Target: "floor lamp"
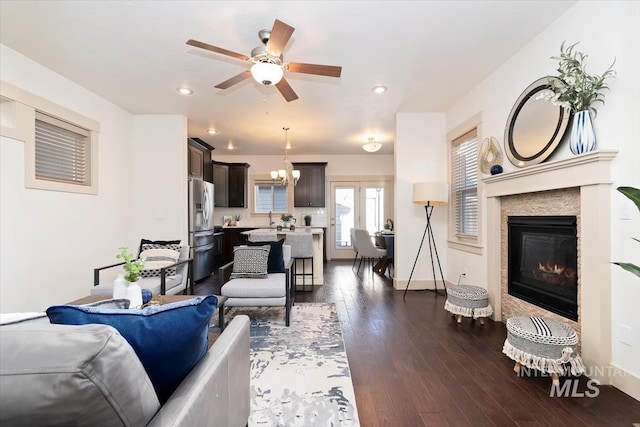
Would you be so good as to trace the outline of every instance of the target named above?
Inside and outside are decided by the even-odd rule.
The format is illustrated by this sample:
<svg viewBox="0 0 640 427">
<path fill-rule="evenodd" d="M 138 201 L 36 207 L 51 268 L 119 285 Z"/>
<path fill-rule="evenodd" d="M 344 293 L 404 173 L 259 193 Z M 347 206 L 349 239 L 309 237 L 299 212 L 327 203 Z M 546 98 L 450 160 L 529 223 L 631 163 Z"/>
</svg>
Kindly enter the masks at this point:
<svg viewBox="0 0 640 427">
<path fill-rule="evenodd" d="M 428 236 L 428 239 L 434 283 L 434 289 L 426 289 L 438 293 L 434 259 L 434 252 L 442 282 L 446 293 L 446 286 L 438 254 L 435 240 L 433 234 L 433 229 L 430 219 L 435 205 L 442 205 L 447 204 L 449 194 L 447 182 L 421 182 L 413 184 L 413 203 L 420 204 L 425 206 L 427 221 L 418 252 L 403 295 L 404 300 L 409 286 L 426 236 Z"/>
</svg>

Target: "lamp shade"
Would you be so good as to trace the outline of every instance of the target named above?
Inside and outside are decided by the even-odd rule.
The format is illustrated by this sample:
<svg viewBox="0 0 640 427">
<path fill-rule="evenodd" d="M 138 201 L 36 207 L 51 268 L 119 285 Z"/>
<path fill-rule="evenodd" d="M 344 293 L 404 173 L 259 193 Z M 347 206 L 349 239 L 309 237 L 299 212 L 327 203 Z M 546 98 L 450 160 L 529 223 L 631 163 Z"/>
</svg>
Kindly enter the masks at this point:
<svg viewBox="0 0 640 427">
<path fill-rule="evenodd" d="M 264 62 L 259 62 L 254 64 L 251 68 L 251 72 L 253 77 L 257 82 L 266 86 L 275 85 L 282 79 L 283 75 L 283 71 L 282 67 L 275 64 Z"/>
<path fill-rule="evenodd" d="M 422 182 L 413 184 L 413 203 L 424 205 L 430 204 L 433 205 L 439 205 L 446 204 L 448 201 L 449 190 L 448 189 L 448 183 L 444 182 Z"/>
</svg>

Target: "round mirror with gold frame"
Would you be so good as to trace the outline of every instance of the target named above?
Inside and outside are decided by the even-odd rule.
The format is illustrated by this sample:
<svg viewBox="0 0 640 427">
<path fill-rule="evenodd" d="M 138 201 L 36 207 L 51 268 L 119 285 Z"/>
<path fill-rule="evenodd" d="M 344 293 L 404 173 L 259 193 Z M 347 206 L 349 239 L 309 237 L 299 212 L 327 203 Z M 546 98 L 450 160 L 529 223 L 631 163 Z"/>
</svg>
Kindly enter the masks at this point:
<svg viewBox="0 0 640 427">
<path fill-rule="evenodd" d="M 506 124 L 504 142 L 506 154 L 513 165 L 523 167 L 540 163 L 550 156 L 557 147 L 566 131 L 571 113 L 569 108 L 554 105 L 545 99 L 537 99 L 538 94 L 548 88 L 553 77 L 545 77 L 535 81 L 525 89 L 516 101 L 510 113 Z"/>
</svg>

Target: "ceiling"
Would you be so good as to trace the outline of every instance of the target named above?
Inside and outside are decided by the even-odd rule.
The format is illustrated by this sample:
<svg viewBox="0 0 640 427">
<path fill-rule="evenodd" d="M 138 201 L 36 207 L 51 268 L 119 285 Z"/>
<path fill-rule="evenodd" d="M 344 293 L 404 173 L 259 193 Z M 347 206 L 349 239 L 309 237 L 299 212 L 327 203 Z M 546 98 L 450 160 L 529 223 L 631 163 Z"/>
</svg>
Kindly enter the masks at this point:
<svg viewBox="0 0 640 427">
<path fill-rule="evenodd" d="M 290 154 L 365 154 L 361 147 L 371 136 L 384 145 L 378 153 L 392 154 L 396 112 L 445 111 L 570 7 L 575 1 L 188 1 L 0 1 L 0 42 L 53 70 L 134 114 L 181 114 L 188 117 L 188 136 L 201 138 L 216 148 L 214 156 L 228 154 L 282 154 L 284 150 L 284 127 L 289 127 Z M 249 68 L 246 62 L 186 45 L 189 38 L 247 55 L 261 43 L 256 32 L 271 28 L 276 18 L 296 28 L 283 53 L 285 61 L 342 66 L 342 76 L 335 78 L 285 72 L 285 77 L 300 99 L 287 103 L 274 87 L 267 88 L 250 79 L 223 91 L 213 86 Z M 186 97 L 175 90 L 182 85 L 192 89 L 195 94 Z M 390 88 L 379 96 L 371 89 L 378 84 Z M 208 127 L 218 129 L 216 136 L 207 134 Z M 230 140 L 235 147 L 231 152 L 225 148 Z"/>
</svg>

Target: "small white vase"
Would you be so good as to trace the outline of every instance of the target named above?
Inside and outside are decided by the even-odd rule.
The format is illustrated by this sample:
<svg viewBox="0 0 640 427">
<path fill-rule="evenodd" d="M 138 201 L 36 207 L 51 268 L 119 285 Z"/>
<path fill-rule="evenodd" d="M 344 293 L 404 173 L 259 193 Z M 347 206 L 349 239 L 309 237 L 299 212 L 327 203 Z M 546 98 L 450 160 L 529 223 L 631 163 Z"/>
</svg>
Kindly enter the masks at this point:
<svg viewBox="0 0 640 427">
<path fill-rule="evenodd" d="M 122 299 L 126 298 L 126 290 L 127 286 L 123 276 L 122 274 L 119 274 L 115 280 L 113 286 L 113 299 Z"/>
<path fill-rule="evenodd" d="M 573 154 L 577 155 L 593 151 L 596 147 L 596 140 L 592 117 L 589 110 L 583 110 L 574 114 L 570 142 L 570 148 Z"/>
<path fill-rule="evenodd" d="M 130 282 L 126 289 L 126 297 L 130 302 L 129 308 L 132 309 L 141 308 L 142 304 L 143 304 L 142 299 L 142 290 L 140 286 L 139 286 L 137 282 Z"/>
</svg>

